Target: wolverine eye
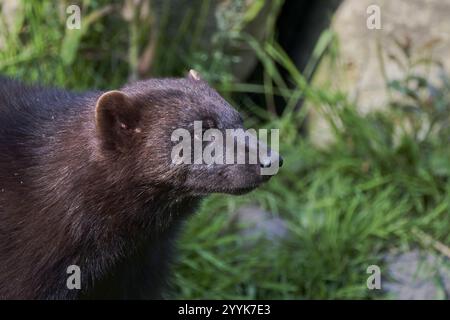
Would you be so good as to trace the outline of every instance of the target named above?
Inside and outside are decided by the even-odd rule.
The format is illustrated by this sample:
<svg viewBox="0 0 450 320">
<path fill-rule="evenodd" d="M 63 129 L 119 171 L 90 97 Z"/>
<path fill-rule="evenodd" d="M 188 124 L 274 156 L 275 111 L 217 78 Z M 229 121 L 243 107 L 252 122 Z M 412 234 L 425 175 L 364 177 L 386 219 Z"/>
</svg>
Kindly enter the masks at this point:
<svg viewBox="0 0 450 320">
<path fill-rule="evenodd" d="M 216 128 L 216 125 L 214 120 L 210 118 L 208 118 L 203 120 L 203 132 L 207 131 L 205 130 Z"/>
</svg>

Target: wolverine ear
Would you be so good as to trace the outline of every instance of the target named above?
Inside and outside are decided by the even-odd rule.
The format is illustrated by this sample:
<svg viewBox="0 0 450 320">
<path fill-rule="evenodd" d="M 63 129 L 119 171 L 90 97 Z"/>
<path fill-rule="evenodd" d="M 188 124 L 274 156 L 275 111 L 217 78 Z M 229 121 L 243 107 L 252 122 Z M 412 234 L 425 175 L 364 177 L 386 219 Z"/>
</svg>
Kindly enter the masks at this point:
<svg viewBox="0 0 450 320">
<path fill-rule="evenodd" d="M 199 73 L 196 71 L 192 69 L 191 69 L 188 74 L 188 78 L 192 80 L 196 80 L 197 81 L 202 79 Z"/>
<path fill-rule="evenodd" d="M 96 105 L 96 126 L 98 134 L 104 147 L 110 150 L 125 151 L 133 142 L 141 131 L 139 126 L 141 114 L 138 106 L 134 105 L 130 98 L 124 93 L 120 91 L 108 91 L 100 96 Z"/>
</svg>

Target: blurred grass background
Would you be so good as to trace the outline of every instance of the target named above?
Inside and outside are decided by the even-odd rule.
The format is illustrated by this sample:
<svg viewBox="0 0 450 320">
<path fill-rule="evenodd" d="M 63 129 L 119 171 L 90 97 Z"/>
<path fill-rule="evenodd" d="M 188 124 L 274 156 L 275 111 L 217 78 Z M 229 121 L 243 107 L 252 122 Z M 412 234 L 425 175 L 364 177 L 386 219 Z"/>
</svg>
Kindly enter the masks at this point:
<svg viewBox="0 0 450 320">
<path fill-rule="evenodd" d="M 383 110 L 362 115 L 346 94 L 327 86 L 317 86 L 306 80 L 313 75 L 301 73 L 276 41 L 276 15 L 283 1 L 272 1 L 265 19 L 263 37 L 254 37 L 246 29 L 264 8 L 265 1 L 232 1 L 231 7 L 216 14 L 218 28 L 209 28 L 205 17 L 213 1 L 192 1 L 173 29 L 168 27 L 176 8 L 169 0 L 156 12 L 149 1 L 114 1 L 86 0 L 78 2 L 82 9 L 82 29 L 69 31 L 66 27 L 68 1 L 19 1 L 22 10 L 0 15 L 0 73 L 31 82 L 61 86 L 73 90 L 118 88 L 128 81 L 143 77 L 183 76 L 193 67 L 243 113 L 248 127 L 280 128 L 280 151 L 286 162 L 278 175 L 262 188 L 242 197 L 215 195 L 208 198 L 198 213 L 189 220 L 180 239 L 169 298 L 286 299 L 384 298 L 385 292 L 367 290 L 367 266 L 375 264 L 384 269 L 386 252 L 423 248 L 445 257 L 450 239 L 450 150 L 449 146 L 450 81 L 444 69 L 438 86 L 411 67 L 405 70 L 403 79 L 386 79 L 386 85 L 392 94 L 391 103 Z M 256 226 L 243 224 L 237 212 L 246 207 L 255 207 L 282 221 L 287 232 L 280 238 L 269 237 L 264 233 L 249 233 L 245 231 Z M 316 147 L 303 132 L 311 107 L 325 118 L 332 130 L 333 142 L 325 147 Z M 262 69 L 262 81 L 252 84 L 236 78 L 232 70 L 242 57 L 242 52 L 235 48 L 244 48 L 256 57 Z M 339 54 L 339 40 L 328 29 L 320 39 L 305 73 L 311 72 L 323 55 L 331 61 Z M 281 115 L 274 112 L 273 102 L 281 98 L 285 107 Z M 262 94 L 264 99 L 255 101 L 254 94 Z M 404 58 L 408 58 L 408 48 L 403 48 Z M 304 102 L 299 111 L 296 107 L 299 101 Z M 288 74 L 289 84 L 282 76 Z M 202 41 L 208 44 L 207 51 Z"/>
</svg>

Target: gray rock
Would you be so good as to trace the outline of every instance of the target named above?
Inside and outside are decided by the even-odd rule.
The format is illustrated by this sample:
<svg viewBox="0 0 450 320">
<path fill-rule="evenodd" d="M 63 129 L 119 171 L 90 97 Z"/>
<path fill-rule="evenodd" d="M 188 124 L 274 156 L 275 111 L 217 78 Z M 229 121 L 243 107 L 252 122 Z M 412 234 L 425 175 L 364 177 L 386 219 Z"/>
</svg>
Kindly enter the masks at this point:
<svg viewBox="0 0 450 320">
<path fill-rule="evenodd" d="M 382 287 L 388 295 L 395 299 L 406 300 L 421 300 L 444 299 L 450 299 L 450 264 L 447 258 L 441 257 L 429 252 L 425 252 L 417 250 L 411 251 L 399 254 L 387 254 L 386 259 L 388 277 L 382 281 Z"/>
<path fill-rule="evenodd" d="M 288 236 L 288 230 L 285 221 L 278 217 L 273 217 L 271 213 L 265 211 L 260 208 L 251 206 L 253 207 L 244 207 L 239 209 L 236 214 L 237 223 L 243 227 L 241 232 L 242 232 L 243 237 L 250 239 L 255 239 L 262 237 L 272 242 L 276 243 Z"/>
<path fill-rule="evenodd" d="M 382 70 L 385 70 L 385 76 L 391 80 L 404 77 L 405 73 L 399 65 L 399 61 L 405 66 L 405 58 L 394 39 L 404 42 L 409 42 L 411 55 L 415 61 L 432 56 L 434 60 L 440 61 L 446 70 L 450 71 L 450 0 L 344 0 L 335 14 L 332 25 L 332 29 L 336 34 L 340 44 L 338 57 L 334 63 L 326 59 L 321 62 L 314 78 L 314 84 L 319 87 L 323 85 L 330 86 L 343 92 L 348 92 L 350 99 L 354 101 L 362 113 L 385 108 L 389 98 L 384 77 Z M 309 127 L 310 134 L 314 142 L 320 146 L 324 146 L 333 141 L 330 127 L 321 115 L 312 108 Z M 380 9 L 381 29 L 368 29 L 367 24 L 368 15 L 367 8 L 371 5 L 377 5 Z M 422 66 L 416 69 L 431 79 L 438 79 L 439 68 L 431 66 Z"/>
</svg>

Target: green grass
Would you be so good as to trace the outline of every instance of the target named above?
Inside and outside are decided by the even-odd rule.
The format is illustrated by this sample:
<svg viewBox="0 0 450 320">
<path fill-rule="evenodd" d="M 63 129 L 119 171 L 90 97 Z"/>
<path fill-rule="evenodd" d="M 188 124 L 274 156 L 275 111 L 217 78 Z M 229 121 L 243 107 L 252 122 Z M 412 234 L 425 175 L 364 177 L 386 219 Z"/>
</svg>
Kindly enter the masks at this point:
<svg viewBox="0 0 450 320">
<path fill-rule="evenodd" d="M 286 163 L 278 175 L 266 187 L 240 199 L 221 196 L 211 197 L 205 204 L 200 213 L 191 220 L 180 243 L 180 256 L 176 265 L 175 297 L 186 298 L 238 298 L 293 299 L 378 298 L 381 294 L 366 289 L 367 267 L 372 263 L 384 267 L 384 254 L 389 250 L 421 245 L 413 231 L 421 230 L 444 243 L 449 243 L 448 227 L 450 190 L 448 180 L 437 177 L 427 165 L 428 159 L 408 159 L 408 154 L 399 152 L 403 147 L 391 151 L 372 134 L 364 138 L 361 130 L 371 131 L 369 120 L 352 114 L 350 126 L 359 140 L 354 144 L 341 141 L 326 151 L 319 151 L 302 138 L 293 139 L 283 146 Z M 278 244 L 262 241 L 255 241 L 250 249 L 246 246 L 251 239 L 243 239 L 233 218 L 233 214 L 239 206 L 256 203 L 288 221 L 290 233 L 286 240 Z M 366 150 L 371 141 L 373 150 Z M 354 129 L 358 124 L 367 128 Z M 344 134 L 345 141 L 352 138 Z M 433 157 L 431 153 L 423 158 Z"/>
<path fill-rule="evenodd" d="M 402 97 L 385 112 L 361 116 L 344 93 L 309 85 L 271 36 L 262 44 L 239 30 L 219 30 L 211 52 L 204 52 L 195 42 L 186 50 L 182 45 L 186 29 L 193 28 L 197 37 L 208 33 L 201 19 L 192 19 L 193 12 L 187 12 L 176 38 L 164 35 L 164 24 L 170 15 L 170 4 L 164 10 L 152 74 L 156 76 L 178 76 L 195 66 L 216 87 L 244 113 L 248 127 L 280 128 L 280 147 L 285 163 L 279 174 L 261 189 L 240 197 L 217 195 L 209 197 L 186 225 L 178 245 L 178 257 L 173 267 L 174 277 L 171 289 L 167 296 L 173 298 L 285 299 L 384 298 L 383 293 L 366 289 L 367 267 L 372 264 L 380 265 L 383 271 L 385 254 L 388 250 L 425 246 L 416 232 L 423 233 L 444 244 L 450 244 L 450 153 L 448 144 L 449 84 L 436 88 L 432 101 L 414 93 L 428 90 L 430 83 L 413 77 L 415 70 L 408 70 L 404 77 L 386 85 Z M 135 34 L 131 42 L 129 33 L 137 32 L 115 12 L 95 17 L 106 1 L 83 1 L 84 6 L 93 17 L 83 34 L 66 30 L 53 2 L 25 2 L 23 19 L 17 19 L 17 29 L 3 35 L 4 46 L 0 53 L 0 73 L 15 76 L 26 81 L 52 84 L 79 90 L 90 88 L 116 88 L 126 82 L 133 73 L 136 54 L 146 45 L 140 42 L 143 35 Z M 257 205 L 287 222 L 289 232 L 286 238 L 278 242 L 260 238 L 246 238 L 241 232 L 245 227 L 236 222 L 235 213 L 241 206 Z M 246 43 L 252 48 L 264 67 L 264 82 L 258 85 L 235 82 L 229 67 L 236 57 L 223 50 L 229 42 Z M 300 99 L 305 99 L 306 105 L 315 106 L 331 125 L 335 142 L 326 149 L 316 148 L 307 137 L 299 135 L 300 126 L 304 124 L 309 110 L 305 107 L 296 113 L 293 108 Z M 285 98 L 286 110 L 280 118 L 268 111 L 275 95 Z M 253 92 L 265 93 L 266 105 L 259 109 L 246 95 Z M 328 31 L 318 45 L 315 56 L 322 56 L 333 39 Z M 280 75 L 281 68 L 287 70 L 296 88 L 290 89 Z M 432 134 L 420 135 L 422 123 L 433 122 Z M 198 13 L 207 10 L 208 1 L 202 1 Z M 420 88 L 410 89 L 415 80 Z M 319 61 L 311 61 L 309 71 Z M 403 123 L 412 124 L 404 129 Z"/>
</svg>

